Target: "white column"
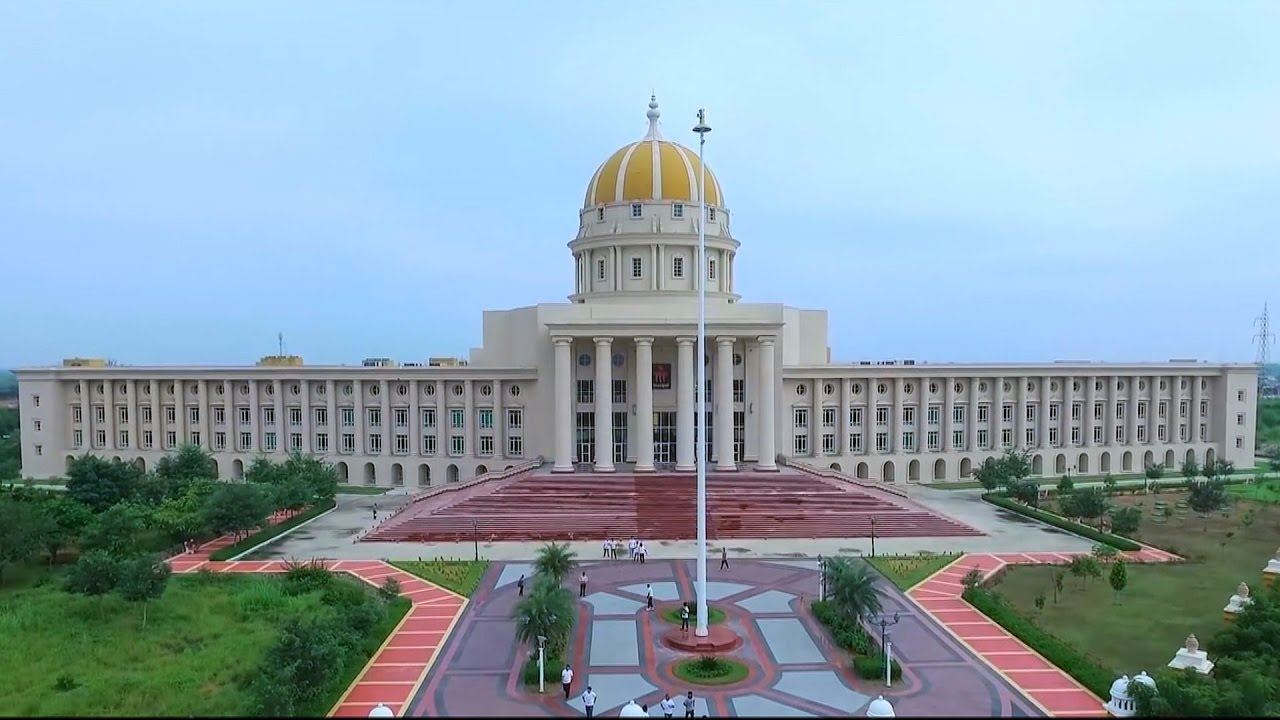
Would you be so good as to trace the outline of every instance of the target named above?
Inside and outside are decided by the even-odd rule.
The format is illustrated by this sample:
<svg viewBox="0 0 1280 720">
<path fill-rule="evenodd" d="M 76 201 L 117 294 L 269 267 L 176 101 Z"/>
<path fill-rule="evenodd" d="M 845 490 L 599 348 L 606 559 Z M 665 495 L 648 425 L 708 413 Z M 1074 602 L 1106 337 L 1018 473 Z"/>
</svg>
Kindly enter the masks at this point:
<svg viewBox="0 0 1280 720">
<path fill-rule="evenodd" d="M 272 386 L 274 390 L 274 397 L 276 444 L 276 452 L 280 454 L 287 454 L 288 428 L 287 420 L 285 416 L 284 395 L 284 388 L 281 380 L 277 379 L 272 381 Z"/>
<path fill-rule="evenodd" d="M 902 415 L 905 381 L 902 376 L 894 377 L 892 388 L 893 392 L 888 449 L 892 455 L 902 451 L 901 434 L 903 430 Z"/>
<path fill-rule="evenodd" d="M 495 379 L 492 383 L 493 412 L 494 458 L 505 458 L 507 454 L 506 447 L 506 431 L 505 414 L 503 402 L 503 384 L 501 380 Z"/>
<path fill-rule="evenodd" d="M 1146 427 L 1147 443 L 1153 445 L 1157 443 L 1156 428 L 1158 421 L 1158 407 L 1160 396 L 1159 388 L 1160 376 L 1149 376 L 1147 380 L 1148 384 L 1148 403 L 1146 421 Z M 1163 457 L 1153 452 L 1153 464 L 1161 464 L 1165 461 Z"/>
<path fill-rule="evenodd" d="M 717 346 L 716 369 L 714 381 L 715 405 L 715 440 L 717 460 L 716 467 L 717 471 L 736 471 L 733 444 L 733 399 L 732 388 L 733 350 L 735 338 L 726 336 L 716 337 Z"/>
<path fill-rule="evenodd" d="M 367 420 L 363 397 L 364 390 L 362 380 L 352 380 L 353 390 L 354 413 L 355 455 L 364 456 L 368 454 L 365 426 Z M 363 483 L 363 475 L 358 475 Z M 357 467 L 351 467 L 352 472 Z"/>
<path fill-rule="evenodd" d="M 478 423 L 475 410 L 474 395 L 475 387 L 473 381 L 468 379 L 463 382 L 463 407 L 464 423 L 463 430 L 465 451 L 462 456 L 478 457 L 477 427 Z"/>
<path fill-rule="evenodd" d="M 811 455 L 814 459 L 815 467 L 822 454 L 821 443 L 822 430 L 823 392 L 825 383 L 820 379 L 816 378 L 812 380 L 811 389 L 812 407 L 809 427 L 810 441 L 809 446 Z"/>
<path fill-rule="evenodd" d="M 1190 437 L 1190 441 L 1193 445 L 1202 443 L 1200 432 L 1200 425 L 1202 421 L 1202 416 L 1200 407 L 1202 398 L 1202 383 L 1204 381 L 1203 376 L 1193 375 L 1189 377 L 1192 388 L 1192 401 L 1190 411 L 1191 420 L 1189 429 Z"/>
<path fill-rule="evenodd" d="M 677 385 L 677 471 L 695 471 L 694 441 L 695 414 L 694 399 L 694 349 L 695 337 L 677 337 Z"/>
<path fill-rule="evenodd" d="M 163 449 L 163 424 L 164 414 L 162 400 L 162 383 L 154 379 L 149 381 L 150 392 L 150 404 L 152 415 L 152 422 L 151 429 L 153 434 L 152 438 L 153 442 L 151 450 Z M 87 409 L 84 416 L 87 428 L 90 420 Z M 86 432 L 86 443 L 91 439 Z"/>
<path fill-rule="evenodd" d="M 930 429 L 928 422 L 928 410 L 930 406 L 930 397 L 929 386 L 932 378 L 922 377 L 917 380 L 917 384 L 919 392 L 917 396 L 917 406 L 914 431 L 916 439 L 914 453 L 921 454 L 928 452 L 927 436 Z M 921 476 L 923 476 L 925 469 L 921 461 Z"/>
<path fill-rule="evenodd" d="M 139 417 L 138 384 L 137 380 L 131 380 L 127 382 L 127 406 L 129 410 L 129 420 L 128 427 L 130 434 L 131 446 L 136 450 L 141 450 L 141 421 Z"/>
<path fill-rule="evenodd" d="M 1181 445 L 1184 441 L 1180 434 L 1180 427 L 1185 420 L 1180 413 L 1180 406 L 1183 398 L 1181 384 L 1183 376 L 1175 375 L 1168 378 L 1171 385 L 1171 400 L 1168 414 L 1167 431 L 1171 444 Z M 1185 454 L 1175 456 L 1175 462 L 1179 468 L 1185 460 Z"/>
<path fill-rule="evenodd" d="M 391 390 L 388 381 L 384 379 L 378 382 L 379 392 L 381 398 L 380 411 L 382 418 L 382 426 L 378 431 L 382 435 L 381 454 L 394 455 L 394 440 L 395 428 L 390 406 L 390 396 Z"/>
<path fill-rule="evenodd" d="M 952 435 L 955 400 L 954 386 L 956 378 L 949 376 L 942 378 L 944 385 L 944 403 L 940 419 L 941 445 L 944 452 L 949 453 L 954 450 L 954 445 Z M 941 481 L 946 478 L 934 478 Z"/>
<path fill-rule="evenodd" d="M 1103 445 L 1110 446 L 1115 445 L 1115 429 L 1117 422 L 1115 411 L 1115 406 L 1118 399 L 1116 388 L 1117 377 L 1107 376 L 1105 390 L 1106 398 L 1106 404 L 1104 408 L 1104 430 Z"/>
<path fill-rule="evenodd" d="M 212 406 L 209 395 L 209 380 L 199 380 L 198 387 L 199 429 L 201 437 L 201 447 L 212 450 L 213 445 L 211 433 L 211 416 Z"/>
<path fill-rule="evenodd" d="M 328 423 L 323 430 L 328 436 L 328 454 L 338 454 L 340 450 L 341 433 L 340 420 L 337 414 L 335 381 L 331 379 L 324 382 Z"/>
<path fill-rule="evenodd" d="M 1138 423 L 1137 410 L 1139 399 L 1139 383 L 1142 377 L 1135 375 L 1125 377 L 1129 392 L 1126 410 L 1126 428 L 1125 445 L 1132 446 L 1137 446 L 1137 431 Z M 1138 456 L 1129 471 L 1136 469 L 1142 463 L 1142 458 Z"/>
<path fill-rule="evenodd" d="M 838 381 L 838 389 L 840 405 L 838 410 L 839 416 L 836 426 L 838 434 L 836 439 L 837 445 L 837 454 L 842 456 L 849 453 L 849 447 L 848 438 L 850 430 L 849 418 L 850 412 L 850 383 L 848 378 L 842 376 Z"/>
<path fill-rule="evenodd" d="M 301 428 L 302 440 L 301 451 L 305 454 L 312 454 L 314 449 L 311 402 L 311 386 L 309 380 L 299 379 L 301 404 L 300 409 L 302 420 Z"/>
<path fill-rule="evenodd" d="M 1052 446 L 1049 442 L 1049 430 L 1050 426 L 1049 409 L 1052 402 L 1051 390 L 1052 378 L 1044 375 L 1040 380 L 1041 391 L 1040 396 L 1040 405 L 1037 418 L 1039 427 L 1037 433 L 1037 446 L 1048 451 Z M 1046 453 L 1044 461 L 1046 467 L 1051 468 L 1049 455 Z M 1051 469 L 1046 469 L 1043 474 L 1049 476 Z"/>
<path fill-rule="evenodd" d="M 571 437 L 571 371 L 572 367 L 571 348 L 571 338 L 567 337 L 553 337 L 555 365 L 554 398 L 555 461 L 553 468 L 553 472 L 570 472 L 574 471 Z M 446 420 L 440 415 L 437 419 L 437 427 Z"/>
<path fill-rule="evenodd" d="M 1003 452 L 1003 445 L 1002 441 L 1004 392 L 1003 387 L 1005 377 L 994 377 L 992 384 L 992 400 L 988 423 L 989 433 L 989 445 L 992 450 L 997 453 Z"/>
<path fill-rule="evenodd" d="M 410 456 L 422 457 L 422 414 L 420 406 L 421 388 L 417 379 L 409 380 L 409 395 L 410 399 L 409 410 L 409 430 Z"/>
<path fill-rule="evenodd" d="M 119 449 L 116 434 L 116 409 L 114 401 L 115 380 L 108 378 L 103 380 L 104 392 L 104 413 L 106 436 L 106 443 L 103 449 Z"/>
<path fill-rule="evenodd" d="M 259 385 L 257 380 L 249 380 L 250 389 L 249 393 L 250 409 L 250 421 L 251 443 L 248 452 L 257 453 L 261 447 L 261 436 L 260 425 L 261 421 L 259 403 Z M 160 437 L 156 440 L 161 443 L 164 439 Z"/>
<path fill-rule="evenodd" d="M 235 402 L 235 397 L 237 382 L 229 378 L 225 378 L 221 381 L 224 389 L 224 419 L 223 430 L 226 439 L 222 452 L 236 452 L 238 448 L 238 420 Z"/>
<path fill-rule="evenodd" d="M 1096 424 L 1094 416 L 1094 408 L 1096 401 L 1096 392 L 1097 376 L 1089 376 L 1085 378 L 1087 384 L 1085 389 L 1084 426 L 1084 445 L 1086 448 L 1095 446 L 1094 439 L 1094 428 Z"/>
<path fill-rule="evenodd" d="M 611 337 L 595 337 L 594 341 L 596 350 L 595 367 L 594 415 L 595 423 L 595 472 L 614 472 L 612 456 L 612 418 Z"/>
<path fill-rule="evenodd" d="M 759 416 L 760 436 L 759 440 L 758 469 L 765 470 L 776 470 L 776 441 L 775 420 L 776 416 L 775 397 L 775 338 L 771 336 L 762 336 L 757 339 L 760 345 L 759 362 L 759 380 L 757 384 L 759 392 L 759 400 L 755 409 Z"/>
<path fill-rule="evenodd" d="M 1015 429 L 1014 448 L 1021 448 L 1026 447 L 1026 430 L 1028 426 L 1026 419 L 1026 409 L 1028 405 L 1027 383 L 1028 377 L 1020 376 L 1014 379 L 1017 384 L 1015 415 Z"/>
<path fill-rule="evenodd" d="M 184 381 L 176 378 L 173 382 L 174 389 L 175 425 L 176 444 L 175 449 L 179 448 L 187 442 L 187 424 Z M 107 432 L 109 439 L 111 433 Z M 109 423 L 112 418 L 108 417 Z"/>
<path fill-rule="evenodd" d="M 442 380 L 435 381 L 436 389 L 436 410 L 437 456 L 446 456 L 450 455 L 450 436 L 451 430 L 447 404 L 447 384 Z M 570 455 L 569 467 L 572 471 L 572 456 Z"/>
<path fill-rule="evenodd" d="M 88 379 L 80 379 L 80 385 L 81 389 L 80 396 L 82 443 L 77 450 L 83 454 L 94 448 L 93 441 L 95 428 L 93 423 L 92 408 L 90 401 L 92 389 L 92 382 Z M 157 397 L 156 392 L 158 392 L 155 381 L 150 381 L 153 391 L 152 398 Z M 153 417 L 157 414 L 153 408 Z M 140 437 L 138 446 L 141 447 Z"/>
<path fill-rule="evenodd" d="M 636 356 L 636 447 L 637 451 L 635 472 L 649 472 L 654 471 L 652 365 L 652 337 L 634 337 Z"/>
</svg>

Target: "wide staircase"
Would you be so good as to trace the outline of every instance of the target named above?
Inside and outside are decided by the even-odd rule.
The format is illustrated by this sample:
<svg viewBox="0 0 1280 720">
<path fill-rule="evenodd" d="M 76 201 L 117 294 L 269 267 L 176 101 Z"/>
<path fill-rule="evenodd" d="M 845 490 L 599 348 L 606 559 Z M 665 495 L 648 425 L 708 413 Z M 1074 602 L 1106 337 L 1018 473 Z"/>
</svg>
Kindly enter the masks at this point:
<svg viewBox="0 0 1280 720">
<path fill-rule="evenodd" d="M 588 540 L 635 536 L 655 540 L 675 540 L 696 538 L 696 487 L 692 474 L 610 474 L 578 473 L 567 475 L 536 473 L 474 487 L 465 492 L 417 502 L 361 539 L 366 541 L 433 542 L 466 541 Z M 977 536 L 980 532 L 901 497 L 791 470 L 774 473 L 746 472 L 711 474 L 707 480 L 708 537 L 723 539 L 774 538 L 869 537 L 873 528 L 877 538 L 906 537 Z"/>
</svg>

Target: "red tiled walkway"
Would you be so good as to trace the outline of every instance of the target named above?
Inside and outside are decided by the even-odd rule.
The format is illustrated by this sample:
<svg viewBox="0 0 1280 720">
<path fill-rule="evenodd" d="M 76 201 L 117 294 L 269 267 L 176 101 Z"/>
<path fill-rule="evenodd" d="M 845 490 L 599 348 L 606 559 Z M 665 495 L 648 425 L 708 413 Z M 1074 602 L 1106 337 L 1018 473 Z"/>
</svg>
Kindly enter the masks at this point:
<svg viewBox="0 0 1280 720">
<path fill-rule="evenodd" d="M 1102 701 L 1072 677 L 1056 667 L 1003 628 L 972 607 L 960 597 L 964 589 L 962 579 L 971 570 L 978 569 L 985 579 L 1007 565 L 1030 564 L 1067 564 L 1072 556 L 1085 553 L 1030 552 L 964 555 L 955 562 L 912 588 L 907 594 L 916 604 L 931 615 L 953 635 L 1051 716 L 1107 716 Z M 1181 559 L 1160 549 L 1144 546 L 1141 550 L 1121 553 L 1130 562 L 1164 562 Z"/>
</svg>

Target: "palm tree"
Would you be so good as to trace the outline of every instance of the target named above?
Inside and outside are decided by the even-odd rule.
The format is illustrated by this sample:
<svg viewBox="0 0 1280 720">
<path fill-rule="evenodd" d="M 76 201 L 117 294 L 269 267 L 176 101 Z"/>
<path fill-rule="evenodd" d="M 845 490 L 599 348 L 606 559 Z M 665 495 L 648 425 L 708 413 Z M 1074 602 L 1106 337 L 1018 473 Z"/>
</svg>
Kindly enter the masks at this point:
<svg viewBox="0 0 1280 720">
<path fill-rule="evenodd" d="M 545 576 L 539 575 L 529 594 L 516 604 L 513 613 L 516 623 L 516 639 L 536 648 L 538 636 L 547 637 L 547 652 L 552 657 L 557 657 L 567 646 L 574 619 L 574 605 L 571 593 Z"/>
<path fill-rule="evenodd" d="M 834 557 L 829 560 L 827 568 L 828 576 L 829 600 L 844 616 L 855 622 L 870 614 L 879 614 L 882 610 L 881 599 L 875 587 L 876 575 L 864 562 L 855 563 L 845 557 Z"/>
<path fill-rule="evenodd" d="M 565 578 L 573 568 L 576 563 L 576 553 L 570 550 L 567 543 L 561 544 L 553 542 L 545 545 L 540 549 L 534 564 L 535 573 L 551 580 L 555 586 L 560 586 Z"/>
</svg>

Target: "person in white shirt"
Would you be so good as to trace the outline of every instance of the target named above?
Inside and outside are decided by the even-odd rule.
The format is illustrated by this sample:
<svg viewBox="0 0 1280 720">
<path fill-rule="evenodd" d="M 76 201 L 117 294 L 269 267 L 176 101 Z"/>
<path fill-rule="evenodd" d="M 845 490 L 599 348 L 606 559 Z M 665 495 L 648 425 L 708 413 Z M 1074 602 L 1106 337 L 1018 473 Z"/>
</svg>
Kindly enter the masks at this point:
<svg viewBox="0 0 1280 720">
<path fill-rule="evenodd" d="M 590 718 L 593 717 L 593 710 L 596 703 L 597 696 L 589 685 L 581 696 L 585 709 L 586 717 Z"/>
<path fill-rule="evenodd" d="M 644 565 L 647 553 L 647 549 L 642 541 L 638 543 L 638 552 L 639 562 Z"/>
<path fill-rule="evenodd" d="M 696 705 L 693 693 L 690 689 L 683 703 L 686 718 L 691 718 L 695 716 L 695 707 Z"/>
<path fill-rule="evenodd" d="M 646 610 L 651 612 L 654 608 L 654 596 L 651 584 L 646 583 Z"/>
<path fill-rule="evenodd" d="M 636 553 L 638 544 L 637 540 L 633 536 L 628 542 L 628 549 L 630 557 L 633 562 L 636 560 Z"/>
<path fill-rule="evenodd" d="M 663 699 L 660 703 L 660 707 L 664 717 L 667 718 L 672 718 L 677 707 L 676 702 L 672 699 L 668 693 L 664 695 Z"/>
<path fill-rule="evenodd" d="M 567 663 L 563 669 L 561 675 L 561 681 L 565 699 L 568 700 L 570 695 L 570 689 L 573 676 L 573 670 Z"/>
<path fill-rule="evenodd" d="M 611 554 L 612 546 L 612 539 L 606 538 L 603 542 L 602 547 L 603 553 L 602 557 L 605 559 L 609 559 Z"/>
</svg>

